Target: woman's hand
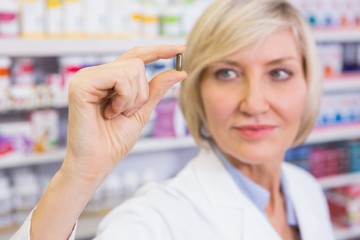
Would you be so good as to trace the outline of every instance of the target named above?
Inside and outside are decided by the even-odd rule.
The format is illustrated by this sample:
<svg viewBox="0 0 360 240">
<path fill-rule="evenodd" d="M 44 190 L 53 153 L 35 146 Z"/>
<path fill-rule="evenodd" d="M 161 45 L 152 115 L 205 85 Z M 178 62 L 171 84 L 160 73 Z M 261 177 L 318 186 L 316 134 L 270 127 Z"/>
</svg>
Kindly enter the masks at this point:
<svg viewBox="0 0 360 240">
<path fill-rule="evenodd" d="M 155 106 L 167 90 L 176 83 L 186 78 L 186 73 L 173 70 L 163 72 L 154 77 L 150 82 L 146 79 L 145 70 L 145 64 L 149 63 L 162 58 L 170 58 L 185 50 L 185 46 L 158 46 L 154 47 L 135 48 L 125 53 L 113 62 L 106 64 L 82 69 L 74 76 L 70 83 L 69 94 L 69 120 L 68 151 L 62 169 L 68 174 L 92 181 L 101 181 L 129 152 L 139 137 L 142 130 Z"/>
<path fill-rule="evenodd" d="M 182 46 L 159 46 L 155 47 L 136 48 L 125 53 L 112 63 L 80 70 L 71 81 L 70 85 L 69 106 L 69 120 L 68 149 L 63 165 L 53 178 L 32 215 L 30 235 L 32 239 L 45 240 L 49 239 L 58 240 L 68 239 L 76 221 L 98 186 L 121 159 L 125 157 L 135 143 L 155 106 L 167 90 L 176 83 L 186 78 L 186 73 L 173 70 L 163 72 L 154 77 L 149 83 L 145 76 L 145 68 L 144 64 L 152 62 L 161 58 L 170 58 L 186 49 Z"/>
</svg>

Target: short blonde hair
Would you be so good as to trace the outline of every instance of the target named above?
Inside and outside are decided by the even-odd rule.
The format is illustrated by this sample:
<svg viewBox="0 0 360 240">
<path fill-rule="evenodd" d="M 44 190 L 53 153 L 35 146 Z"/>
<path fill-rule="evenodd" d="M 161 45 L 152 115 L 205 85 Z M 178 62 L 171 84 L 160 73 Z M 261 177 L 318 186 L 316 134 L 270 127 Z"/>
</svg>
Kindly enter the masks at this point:
<svg viewBox="0 0 360 240">
<path fill-rule="evenodd" d="M 321 80 L 320 67 L 316 51 L 316 44 L 312 37 L 310 28 L 299 12 L 286 0 L 214 0 L 200 18 L 190 34 L 187 43 L 187 51 L 185 55 L 184 67 L 188 74 L 188 78 L 182 83 L 180 94 L 180 104 L 190 131 L 198 145 L 203 147 L 207 146 L 208 138 L 204 137 L 201 131 L 202 126 L 206 125 L 206 118 L 200 92 L 200 85 L 203 73 L 210 64 L 220 60 L 249 45 L 263 40 L 271 34 L 282 29 L 290 29 L 292 32 L 301 52 L 303 60 L 303 67 L 307 85 L 307 97 L 303 114 L 298 132 L 292 144 L 294 146 L 303 143 L 312 129 L 316 120 L 320 103 L 322 82 Z"/>
</svg>

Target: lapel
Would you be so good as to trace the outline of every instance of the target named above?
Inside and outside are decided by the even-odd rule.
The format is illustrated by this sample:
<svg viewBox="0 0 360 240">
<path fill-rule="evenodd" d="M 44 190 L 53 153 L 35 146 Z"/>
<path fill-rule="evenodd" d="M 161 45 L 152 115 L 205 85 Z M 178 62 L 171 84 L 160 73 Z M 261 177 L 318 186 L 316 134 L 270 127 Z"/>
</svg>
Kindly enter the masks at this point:
<svg viewBox="0 0 360 240">
<path fill-rule="evenodd" d="M 304 183 L 306 186 L 306 182 L 299 180 L 299 174 L 295 171 L 294 171 L 293 167 L 284 162 L 283 167 L 284 172 L 288 185 L 288 189 L 290 197 L 295 209 L 296 215 L 301 233 L 301 239 L 308 240 L 315 240 L 322 239 L 320 226 L 319 225 L 319 218 L 316 207 L 313 207 L 314 203 L 310 202 L 309 197 L 311 198 L 311 194 L 310 189 L 305 187 L 305 191 L 300 190 L 304 188 Z"/>
<path fill-rule="evenodd" d="M 248 198 L 241 193 L 231 176 L 216 155 L 210 150 L 202 150 L 196 158 L 194 162 L 194 170 L 202 190 L 209 203 L 218 214 L 224 217 L 221 219 L 223 225 L 227 225 L 227 228 L 232 228 L 231 233 L 239 232 L 239 228 L 241 231 L 240 236 L 228 238 L 226 239 L 235 239 L 278 240 L 282 240 L 277 233 L 265 217 Z"/>
</svg>

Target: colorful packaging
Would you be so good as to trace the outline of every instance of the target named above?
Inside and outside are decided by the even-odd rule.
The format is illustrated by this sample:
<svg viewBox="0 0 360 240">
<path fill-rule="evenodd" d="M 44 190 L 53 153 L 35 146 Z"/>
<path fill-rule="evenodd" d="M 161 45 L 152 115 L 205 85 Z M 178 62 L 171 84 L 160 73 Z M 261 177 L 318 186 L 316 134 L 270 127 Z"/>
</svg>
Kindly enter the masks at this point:
<svg viewBox="0 0 360 240">
<path fill-rule="evenodd" d="M 4 123 L 0 124 L 0 156 L 3 155 L 9 154 L 22 156 L 32 151 L 31 132 L 31 128 L 29 122 L 24 121 L 22 122 Z"/>
<path fill-rule="evenodd" d="M 19 17 L 19 10 L 20 12 L 19 6 L 17 1 L 13 0 L 1 0 L 0 3 L 0 38 L 3 37 L 18 37 L 19 35 L 20 30 Z"/>
<path fill-rule="evenodd" d="M 330 211 L 331 218 L 333 223 L 339 226 L 348 228 L 360 225 L 360 186 L 352 185 L 354 186 L 348 186 L 344 187 L 331 191 L 326 194 Z"/>
<path fill-rule="evenodd" d="M 175 137 L 176 135 L 174 126 L 175 114 L 175 110 L 177 103 L 178 105 L 177 99 L 173 98 L 165 98 L 167 99 L 162 99 L 158 104 L 155 109 L 156 113 L 156 117 L 154 125 L 153 134 L 154 137 Z"/>
<path fill-rule="evenodd" d="M 34 152 L 43 152 L 50 149 L 58 146 L 59 136 L 60 135 L 59 130 L 59 113 L 55 110 L 39 110 L 31 113 L 30 117 L 30 121 L 32 133 L 32 139 L 34 147 Z"/>
</svg>

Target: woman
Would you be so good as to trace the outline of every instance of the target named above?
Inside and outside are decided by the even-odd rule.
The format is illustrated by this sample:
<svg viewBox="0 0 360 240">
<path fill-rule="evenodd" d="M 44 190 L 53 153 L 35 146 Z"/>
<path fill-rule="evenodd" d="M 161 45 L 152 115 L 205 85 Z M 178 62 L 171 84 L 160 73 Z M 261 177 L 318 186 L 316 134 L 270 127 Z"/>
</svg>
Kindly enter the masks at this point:
<svg viewBox="0 0 360 240">
<path fill-rule="evenodd" d="M 334 239 L 325 198 L 315 179 L 300 169 L 283 162 L 285 152 L 290 147 L 302 143 L 313 126 L 319 106 L 321 83 L 314 42 L 304 21 L 296 10 L 284 0 L 217 0 L 209 7 L 200 19 L 190 35 L 187 47 L 185 69 L 189 75 L 183 83 L 181 93 L 181 105 L 190 130 L 202 150 L 176 177 L 162 184 L 146 186 L 139 191 L 135 197 L 112 211 L 101 223 L 96 239 L 237 239 L 256 240 L 280 239 L 329 240 Z M 145 78 L 144 64 L 162 58 L 168 58 L 186 50 L 181 46 L 161 46 L 134 49 L 120 56 L 115 62 L 82 70 L 72 80 L 70 88 L 68 149 L 64 163 L 51 182 L 36 208 L 13 239 L 52 239 L 73 239 L 76 231 L 76 220 L 96 189 L 118 162 L 124 158 L 136 141 L 152 110 L 166 90 L 172 85 L 186 77 L 186 73 L 172 70 L 159 74 L 148 84 Z"/>
</svg>

